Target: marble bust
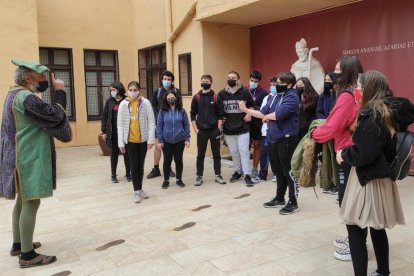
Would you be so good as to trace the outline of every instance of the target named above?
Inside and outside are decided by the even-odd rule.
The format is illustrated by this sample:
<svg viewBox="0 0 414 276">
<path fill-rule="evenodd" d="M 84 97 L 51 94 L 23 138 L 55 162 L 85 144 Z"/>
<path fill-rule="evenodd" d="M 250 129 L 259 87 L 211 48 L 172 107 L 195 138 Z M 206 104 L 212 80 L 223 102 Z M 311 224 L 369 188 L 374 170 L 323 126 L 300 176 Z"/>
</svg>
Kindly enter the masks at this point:
<svg viewBox="0 0 414 276">
<path fill-rule="evenodd" d="M 308 77 L 311 83 L 314 88 L 319 94 L 323 92 L 324 82 L 324 78 L 325 76 L 323 68 L 319 61 L 312 56 L 312 52 L 319 50 L 319 48 L 313 48 L 309 50 L 305 39 L 301 37 L 301 40 L 296 42 L 295 46 L 298 59 L 291 67 L 291 72 L 295 74 L 296 79 L 303 77 Z"/>
</svg>

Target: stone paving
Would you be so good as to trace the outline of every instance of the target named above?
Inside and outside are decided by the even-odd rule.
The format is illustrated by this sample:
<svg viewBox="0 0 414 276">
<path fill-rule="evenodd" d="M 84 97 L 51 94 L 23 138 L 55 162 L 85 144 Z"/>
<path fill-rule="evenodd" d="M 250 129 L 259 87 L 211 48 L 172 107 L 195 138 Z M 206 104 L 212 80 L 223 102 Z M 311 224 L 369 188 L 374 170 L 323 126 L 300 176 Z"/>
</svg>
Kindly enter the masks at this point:
<svg viewBox="0 0 414 276">
<path fill-rule="evenodd" d="M 335 196 L 322 193 L 320 188 L 316 188 L 319 200 L 311 188 L 301 189 L 299 197 L 299 212 L 292 215 L 283 216 L 278 214 L 278 209 L 264 209 L 261 204 L 274 196 L 275 183 L 268 181 L 249 188 L 241 182 L 222 185 L 215 183 L 211 159 L 207 158 L 203 185 L 197 188 L 193 184 L 195 177 L 195 156 L 188 154 L 184 156 L 184 178 L 185 188 L 180 188 L 173 184 L 166 191 L 160 188 L 162 178 L 144 180 L 144 187 L 150 198 L 138 204 L 133 203 L 132 184 L 125 180 L 122 158 L 119 167 L 120 184 L 110 183 L 109 157 L 103 157 L 98 146 L 58 149 L 58 187 L 53 198 L 44 199 L 39 210 L 34 241 L 41 241 L 43 245 L 37 252 L 57 256 L 58 260 L 55 264 L 22 270 L 18 268 L 18 258 L 9 256 L 11 241 L 11 215 L 14 202 L 0 199 L 0 275 L 52 275 L 59 272 L 69 271 L 75 275 L 352 275 L 352 263 L 335 260 L 332 255 L 334 248 L 332 244 L 333 239 L 344 236 L 346 232 L 338 217 L 338 206 L 335 202 Z M 392 275 L 414 275 L 414 178 L 410 177 L 398 184 L 407 225 L 388 231 L 390 245 Z M 233 173 L 228 162 L 224 162 L 222 175 L 228 180 Z M 147 154 L 146 175 L 152 166 L 152 150 Z M 373 256 L 369 262 L 369 271 L 375 270 L 375 259 Z M 107 249 L 104 245 L 114 241 L 119 241 Z"/>
</svg>

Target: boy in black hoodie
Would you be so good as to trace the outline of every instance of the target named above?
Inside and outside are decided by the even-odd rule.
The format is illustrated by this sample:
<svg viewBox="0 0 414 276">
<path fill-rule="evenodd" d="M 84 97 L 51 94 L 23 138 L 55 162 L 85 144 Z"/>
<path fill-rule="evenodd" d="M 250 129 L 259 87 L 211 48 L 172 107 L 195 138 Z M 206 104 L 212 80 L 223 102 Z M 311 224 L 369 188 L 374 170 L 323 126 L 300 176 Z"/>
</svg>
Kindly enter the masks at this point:
<svg viewBox="0 0 414 276">
<path fill-rule="evenodd" d="M 249 133 L 250 129 L 248 124 L 251 120 L 251 116 L 240 110 L 239 106 L 239 102 L 244 100 L 247 108 L 253 108 L 255 104 L 249 91 L 244 88 L 240 83 L 240 75 L 234 71 L 228 73 L 228 86 L 219 93 L 219 99 L 222 100 L 224 108 L 224 119 L 223 131 L 226 143 L 228 145 L 233 162 L 234 172 L 229 182 L 237 182 L 242 176 L 242 172 L 245 176 L 244 180 L 247 187 L 252 187 L 254 184 L 250 175 L 251 174 L 250 161 L 250 152 L 249 147 L 250 137 Z"/>
<path fill-rule="evenodd" d="M 201 78 L 201 85 L 202 89 L 192 99 L 190 115 L 194 132 L 197 134 L 197 148 L 198 150 L 196 167 L 197 167 L 195 186 L 199 186 L 203 183 L 204 161 L 208 142 L 210 139 L 211 150 L 213 154 L 215 177 L 215 182 L 222 184 L 226 184 L 221 174 L 220 138 L 220 132 L 223 122 L 224 109 L 222 101 L 218 99 L 218 95 L 211 89 L 212 79 L 211 75 L 203 75 Z"/>
</svg>

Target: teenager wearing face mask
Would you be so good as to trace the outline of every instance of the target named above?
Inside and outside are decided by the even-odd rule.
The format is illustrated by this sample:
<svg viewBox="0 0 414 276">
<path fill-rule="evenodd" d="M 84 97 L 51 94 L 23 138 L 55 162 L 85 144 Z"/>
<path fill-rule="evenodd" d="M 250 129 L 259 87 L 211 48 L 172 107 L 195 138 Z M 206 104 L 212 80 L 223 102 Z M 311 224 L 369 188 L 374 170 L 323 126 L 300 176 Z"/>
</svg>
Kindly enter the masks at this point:
<svg viewBox="0 0 414 276">
<path fill-rule="evenodd" d="M 159 150 L 162 150 L 164 155 L 163 171 L 164 175 L 164 181 L 162 185 L 163 190 L 169 188 L 169 180 L 172 160 L 174 160 L 176 167 L 176 184 L 180 187 L 186 187 L 182 180 L 183 164 L 183 157 L 184 147 L 190 147 L 190 127 L 188 117 L 186 112 L 183 108 L 181 96 L 174 91 L 169 91 L 163 95 L 162 107 L 158 115 L 156 131 L 157 132 L 158 142 L 157 146 Z"/>
<path fill-rule="evenodd" d="M 318 100 L 319 95 L 318 94 L 313 87 L 310 81 L 307 77 L 302 77 L 297 80 L 296 85 L 296 90 L 297 90 L 300 102 L 299 121 L 299 141 L 307 134 L 310 125 L 313 120 L 316 119 L 316 108 Z"/>
<path fill-rule="evenodd" d="M 153 92 L 152 105 L 156 122 L 157 124 L 157 118 L 158 114 L 162 107 L 164 95 L 168 92 L 173 91 L 181 96 L 180 90 L 174 86 L 174 78 L 175 78 L 173 73 L 169 71 L 162 72 L 161 86 Z M 149 179 L 156 177 L 161 176 L 161 173 L 159 167 L 161 156 L 162 151 L 155 147 L 154 150 L 154 166 L 150 173 L 146 176 Z M 170 171 L 170 177 L 175 177 L 175 174 L 171 168 Z M 157 133 L 156 136 L 157 139 Z"/>
<path fill-rule="evenodd" d="M 155 138 L 155 122 L 153 110 L 150 102 L 140 94 L 140 83 L 133 81 L 128 84 L 128 97 L 123 100 L 120 105 L 117 123 L 118 131 L 118 145 L 122 153 L 128 152 L 130 164 L 134 193 L 134 202 L 138 203 L 148 198 L 147 194 L 142 188 L 144 172 L 144 165 L 147 149 L 151 149 L 153 147 Z"/>
<path fill-rule="evenodd" d="M 268 147 L 269 140 L 267 136 L 268 128 L 267 123 L 263 123 L 261 129 L 261 133 L 262 137 L 261 142 L 260 165 L 260 169 L 259 174 L 255 180 L 258 182 L 266 181 L 267 180 L 268 172 L 269 158 Z M 277 92 L 276 89 L 277 81 L 276 77 L 272 77 L 270 80 L 270 87 L 269 94 L 264 98 L 260 107 L 260 109 L 261 109 L 266 106 L 267 103 L 273 99 Z M 272 181 L 276 183 L 276 176 L 273 176 Z"/>
<path fill-rule="evenodd" d="M 234 172 L 230 180 L 231 183 L 235 182 L 241 179 L 241 178 L 244 173 L 244 181 L 247 187 L 252 187 L 254 184 L 251 178 L 250 159 L 250 152 L 249 147 L 250 139 L 248 122 L 251 120 L 251 116 L 247 114 L 239 108 L 239 102 L 246 102 L 247 108 L 252 108 L 256 106 L 249 91 L 244 88 L 240 83 L 240 75 L 234 71 L 228 72 L 228 78 L 227 82 L 228 86 L 219 92 L 219 98 L 222 100 L 224 108 L 224 120 L 223 131 L 226 143 L 228 145 L 230 153 L 232 157 Z"/>
<path fill-rule="evenodd" d="M 212 80 L 211 75 L 203 75 L 201 78 L 201 89 L 193 98 L 191 104 L 191 109 L 190 113 L 192 126 L 194 131 L 197 135 L 197 150 L 198 148 L 196 168 L 197 167 L 195 186 L 199 186 L 203 183 L 204 162 L 208 141 L 210 141 L 211 150 L 213 155 L 215 178 L 215 182 L 222 184 L 226 184 L 221 174 L 220 140 L 220 130 L 222 126 L 224 110 L 222 101 L 218 97 L 211 88 Z"/>
<path fill-rule="evenodd" d="M 356 100 L 354 94 L 354 89 L 356 86 L 359 74 L 363 72 L 362 66 L 359 60 L 356 56 L 344 56 L 339 59 L 336 65 L 334 74 L 332 75 L 333 79 L 335 92 L 337 93 L 335 105 L 322 125 L 313 129 L 311 136 L 317 143 L 324 143 L 333 139 L 334 147 L 336 152 L 352 145 L 351 134 L 351 127 L 355 120 L 359 109 L 359 105 Z M 337 164 L 338 201 L 340 206 L 342 201 L 351 166 L 347 163 Z M 334 257 L 343 261 L 351 261 L 351 255 L 349 249 L 348 238 L 343 239 L 336 239 L 333 244 L 339 249 L 334 252 Z"/>
<path fill-rule="evenodd" d="M 259 164 L 261 153 L 262 136 L 261 134 L 262 122 L 260 119 L 253 117 L 250 123 L 250 136 L 251 142 L 253 149 L 253 160 L 252 177 L 256 179 L 258 176 L 258 170 L 257 168 Z M 260 86 L 260 82 L 262 78 L 262 74 L 258 71 L 252 71 L 250 75 L 249 84 L 249 90 L 254 101 L 256 106 L 259 107 L 262 105 L 263 100 L 268 94 L 266 90 Z"/>
<path fill-rule="evenodd" d="M 240 103 L 240 108 L 251 115 L 259 118 L 268 123 L 269 153 L 270 162 L 272 170 L 277 178 L 277 184 L 276 197 L 270 201 L 263 204 L 265 208 L 272 208 L 285 206 L 278 212 L 283 215 L 292 214 L 298 210 L 298 206 L 295 191 L 295 184 L 290 175 L 292 155 L 299 141 L 298 136 L 299 100 L 296 90 L 294 88 L 296 81 L 294 74 L 290 72 L 282 72 L 277 75 L 277 83 L 276 87 L 277 93 L 260 111 L 247 109 L 245 103 Z M 285 194 L 287 189 L 289 189 L 289 201 L 285 205 Z"/>
<path fill-rule="evenodd" d="M 324 82 L 324 88 L 323 92 L 319 95 L 318 102 L 316 112 L 316 118 L 319 119 L 326 119 L 328 116 L 335 102 L 336 98 L 336 94 L 333 88 L 334 83 L 333 82 L 333 76 L 334 72 L 333 72 L 326 74 Z"/>
<path fill-rule="evenodd" d="M 119 152 L 118 142 L 117 121 L 119 106 L 122 100 L 125 99 L 125 94 L 126 92 L 123 84 L 118 81 L 114 81 L 110 86 L 110 90 L 111 96 L 107 100 L 104 107 L 101 125 L 102 137 L 106 143 L 111 149 L 110 163 L 111 165 L 111 181 L 114 183 L 118 183 L 116 172 L 118 162 Z M 126 177 L 128 182 L 132 181 L 131 177 L 128 152 L 124 152 L 126 153 L 123 155 L 126 173 Z"/>
</svg>

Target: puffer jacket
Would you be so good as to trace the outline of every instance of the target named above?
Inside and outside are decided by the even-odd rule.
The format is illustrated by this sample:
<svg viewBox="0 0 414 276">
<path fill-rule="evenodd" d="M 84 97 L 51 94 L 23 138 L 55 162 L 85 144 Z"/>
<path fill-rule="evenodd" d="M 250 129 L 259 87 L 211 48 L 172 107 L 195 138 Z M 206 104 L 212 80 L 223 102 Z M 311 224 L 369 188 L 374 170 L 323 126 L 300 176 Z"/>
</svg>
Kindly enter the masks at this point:
<svg viewBox="0 0 414 276">
<path fill-rule="evenodd" d="M 155 122 L 153 110 L 150 101 L 143 97 L 142 96 L 138 105 L 138 115 L 140 130 L 141 138 L 141 142 L 146 142 L 149 144 L 154 144 L 155 136 Z M 118 114 L 117 122 L 118 136 L 118 144 L 119 148 L 124 148 L 128 141 L 129 134 L 130 130 L 130 113 L 129 106 L 130 102 L 128 98 L 125 98 L 121 103 L 119 107 Z"/>
<path fill-rule="evenodd" d="M 190 140 L 190 127 L 188 117 L 186 112 L 184 109 L 180 110 L 173 109 L 163 110 L 163 109 L 158 113 L 156 132 L 157 130 L 157 134 L 158 142 L 161 144 L 165 142 L 170 144 L 174 144 L 181 141 L 186 140 L 188 143 Z"/>
</svg>

